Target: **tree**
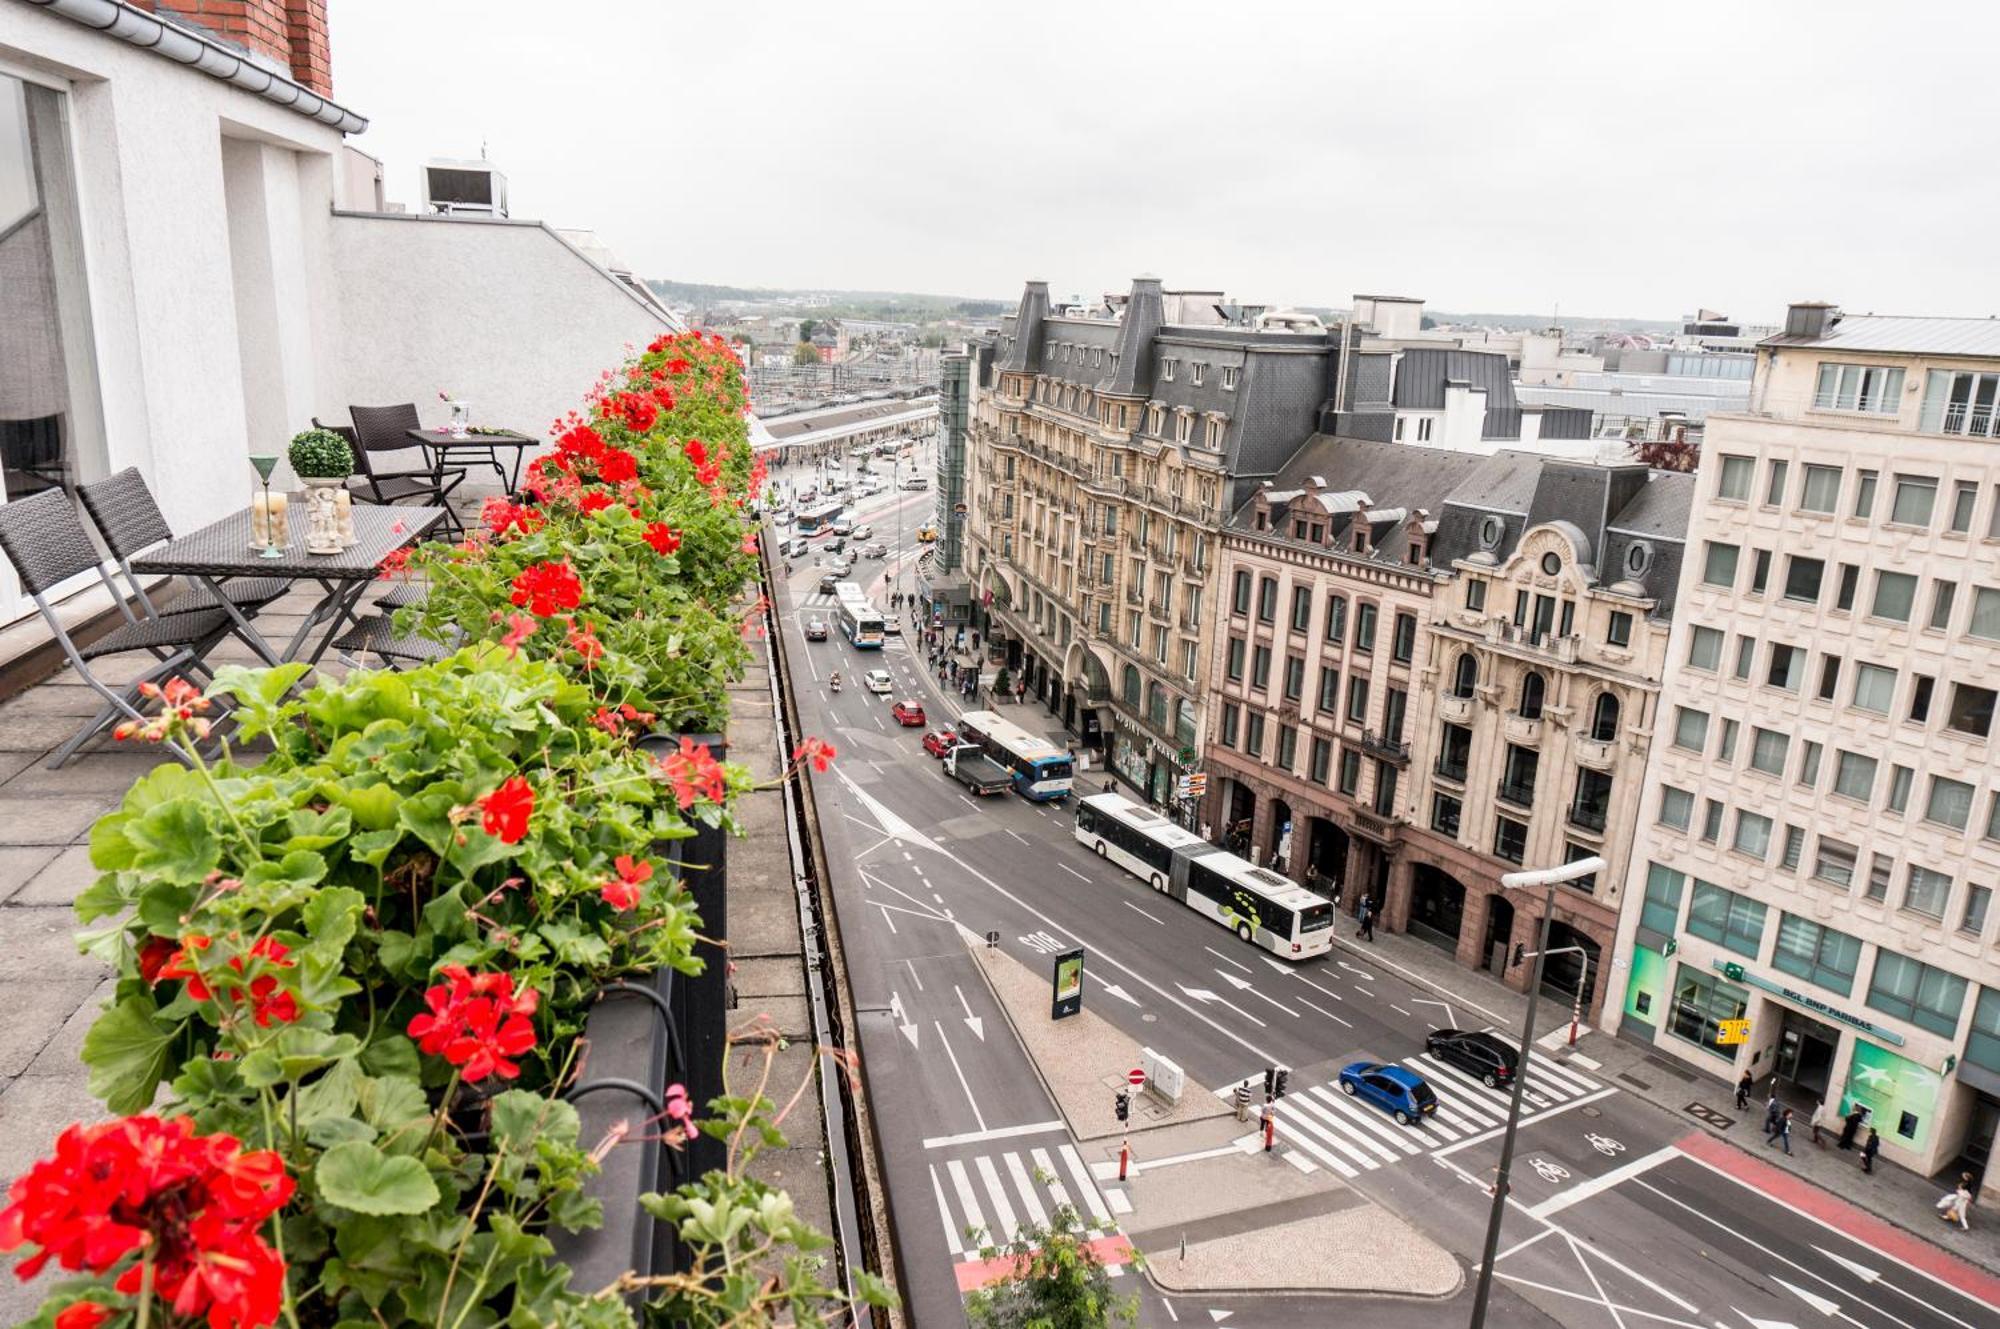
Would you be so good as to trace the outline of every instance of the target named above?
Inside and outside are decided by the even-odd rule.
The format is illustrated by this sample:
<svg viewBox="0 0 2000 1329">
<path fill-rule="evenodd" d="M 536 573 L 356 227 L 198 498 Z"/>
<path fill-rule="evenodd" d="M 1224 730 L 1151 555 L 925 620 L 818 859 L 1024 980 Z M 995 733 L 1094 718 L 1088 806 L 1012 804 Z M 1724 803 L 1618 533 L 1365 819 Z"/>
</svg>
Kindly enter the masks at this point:
<svg viewBox="0 0 2000 1329">
<path fill-rule="evenodd" d="M 801 343 L 809 343 L 818 327 L 818 321 L 813 319 L 804 319 L 799 322 L 798 339 Z"/>
<path fill-rule="evenodd" d="M 1699 461 L 1700 449 L 1698 445 L 1687 440 L 1684 431 L 1677 430 L 1671 438 L 1658 440 L 1639 440 L 1634 443 L 1631 450 L 1634 459 L 1656 469 L 1681 472 L 1694 472 Z"/>
<path fill-rule="evenodd" d="M 1138 1297 L 1113 1293 L 1104 1265 L 1091 1243 L 1103 1230 L 1082 1221 L 1072 1205 L 1059 1205 L 1047 1227 L 1024 1223 L 1013 1241 L 1001 1246 L 986 1245 L 981 1254 L 987 1258 L 1011 1258 L 1013 1270 L 1005 1279 L 969 1294 L 965 1308 L 973 1329 L 1102 1329 L 1107 1325 L 1136 1323 Z"/>
<path fill-rule="evenodd" d="M 810 341 L 802 341 L 795 346 L 793 354 L 793 364 L 801 366 L 813 365 L 820 362 L 820 357 L 817 349 Z"/>
</svg>

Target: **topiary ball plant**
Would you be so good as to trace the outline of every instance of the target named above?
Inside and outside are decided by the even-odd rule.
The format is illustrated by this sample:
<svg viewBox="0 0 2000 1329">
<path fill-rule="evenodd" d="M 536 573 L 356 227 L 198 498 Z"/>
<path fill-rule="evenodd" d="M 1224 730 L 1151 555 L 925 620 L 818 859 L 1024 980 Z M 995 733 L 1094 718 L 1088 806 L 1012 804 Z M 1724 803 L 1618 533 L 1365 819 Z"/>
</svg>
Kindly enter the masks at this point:
<svg viewBox="0 0 2000 1329">
<path fill-rule="evenodd" d="M 302 479 L 343 479 L 352 473 L 354 465 L 352 449 L 344 438 L 326 429 L 316 428 L 300 432 L 291 439 L 288 457 L 295 473 Z"/>
</svg>

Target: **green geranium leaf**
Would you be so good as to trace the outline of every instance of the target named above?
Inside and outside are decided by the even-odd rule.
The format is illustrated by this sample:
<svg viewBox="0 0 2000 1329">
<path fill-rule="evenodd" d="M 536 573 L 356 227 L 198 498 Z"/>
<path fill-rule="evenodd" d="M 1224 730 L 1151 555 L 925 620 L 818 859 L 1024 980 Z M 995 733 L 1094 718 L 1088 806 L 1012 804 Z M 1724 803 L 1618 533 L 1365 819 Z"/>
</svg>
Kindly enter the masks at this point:
<svg viewBox="0 0 2000 1329">
<path fill-rule="evenodd" d="M 81 923 L 87 924 L 120 913 L 129 903 L 129 898 L 116 871 L 109 871 L 104 873 L 78 894 L 73 904 Z"/>
<path fill-rule="evenodd" d="M 388 855 L 402 838 L 405 832 L 399 827 L 390 827 L 385 829 L 361 832 L 354 835 L 348 840 L 348 855 L 353 861 L 380 869 Z"/>
<path fill-rule="evenodd" d="M 130 813 L 114 812 L 101 817 L 93 824 L 90 835 L 90 857 L 93 865 L 102 871 L 109 872 L 129 868 L 134 860 L 135 848 L 125 834 L 125 828 L 131 819 Z"/>
<path fill-rule="evenodd" d="M 508 1090 L 492 1099 L 491 1131 L 494 1144 L 505 1151 L 533 1152 L 538 1140 L 566 1146 L 574 1145 L 580 1134 L 580 1115 L 572 1104 L 522 1090 Z"/>
<path fill-rule="evenodd" d="M 302 911 L 303 926 L 310 940 L 307 950 L 329 957 L 338 957 L 355 934 L 366 900 L 360 892 L 350 887 L 330 887 L 318 891 Z"/>
<path fill-rule="evenodd" d="M 413 1070 L 411 1077 L 383 1076 L 363 1079 L 358 1086 L 358 1105 L 365 1120 L 376 1129 L 386 1132 L 428 1117 L 431 1109 Z"/>
<path fill-rule="evenodd" d="M 298 810 L 289 814 L 281 829 L 286 838 L 280 847 L 285 852 L 323 849 L 348 837 L 352 830 L 353 816 L 346 807 L 335 807 L 324 811 Z"/>
<path fill-rule="evenodd" d="M 199 883 L 220 864 L 220 842 L 210 822 L 206 807 L 188 799 L 161 804 L 125 825 L 125 833 L 135 850 L 130 865 L 177 884 Z"/>
<path fill-rule="evenodd" d="M 378 1033 L 371 1041 L 361 1060 L 364 1068 L 376 1077 L 404 1077 L 414 1082 L 421 1078 L 421 1061 L 415 1044 L 402 1034 L 386 1034 Z"/>
<path fill-rule="evenodd" d="M 361 1049 L 360 1040 L 351 1034 L 333 1034 L 292 1024 L 283 1029 L 275 1039 L 243 1058 L 239 1064 L 244 1082 L 254 1088 L 262 1088 L 300 1079 L 311 1072 L 343 1058 L 351 1057 Z"/>
<path fill-rule="evenodd" d="M 448 817 L 451 809 L 464 801 L 465 789 L 455 782 L 433 786 L 424 793 L 403 802 L 399 810 L 400 823 L 405 829 L 414 834 L 439 858 L 445 858 L 453 846 L 459 830 Z"/>
<path fill-rule="evenodd" d="M 356 1060 L 349 1059 L 336 1062 L 323 1076 L 296 1090 L 297 1120 L 304 1125 L 330 1117 L 351 1117 L 357 1108 L 361 1086 L 366 1078 Z"/>
<path fill-rule="evenodd" d="M 89 1070 L 88 1090 L 113 1113 L 127 1115 L 140 1112 L 151 1106 L 166 1068 L 174 1031 L 162 1027 L 155 1017 L 152 1001 L 137 995 L 111 1008 L 97 1019 L 85 1036 L 82 1057 Z"/>
<path fill-rule="evenodd" d="M 350 812 L 355 823 L 369 831 L 381 831 L 396 825 L 400 798 L 397 790 L 387 783 L 373 783 L 361 786 L 348 786 L 331 782 L 321 784 L 320 792 L 327 798 Z"/>
<path fill-rule="evenodd" d="M 371 1144 L 353 1141 L 334 1146 L 321 1157 L 314 1173 L 320 1197 L 333 1204 L 359 1213 L 378 1216 L 422 1214 L 439 1201 L 438 1187 L 422 1164 L 412 1157 L 389 1157 Z"/>
</svg>

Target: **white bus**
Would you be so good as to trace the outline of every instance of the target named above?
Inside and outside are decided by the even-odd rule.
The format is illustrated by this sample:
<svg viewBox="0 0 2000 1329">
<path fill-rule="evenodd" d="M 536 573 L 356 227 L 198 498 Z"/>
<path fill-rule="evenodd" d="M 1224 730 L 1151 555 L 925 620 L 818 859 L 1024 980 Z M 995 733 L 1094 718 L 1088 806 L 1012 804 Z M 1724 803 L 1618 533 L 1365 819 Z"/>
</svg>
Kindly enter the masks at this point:
<svg viewBox="0 0 2000 1329">
<path fill-rule="evenodd" d="M 883 616 L 862 593 L 855 582 L 843 582 L 836 585 L 837 617 L 841 630 L 851 644 L 858 649 L 882 649 L 885 637 L 885 621 Z"/>
<path fill-rule="evenodd" d="M 832 535 L 832 525 L 844 512 L 847 505 L 836 498 L 830 501 L 801 503 L 795 511 L 793 528 L 796 535 L 809 538 Z"/>
<path fill-rule="evenodd" d="M 1287 960 L 1302 960 L 1330 951 L 1334 933 L 1333 905 L 1279 874 L 1224 851 L 1138 803 L 1117 794 L 1097 794 L 1078 801 L 1074 833 L 1078 841 L 1153 887 L 1236 932 L 1241 937 Z"/>
<path fill-rule="evenodd" d="M 1013 774 L 1015 791 L 1031 801 L 1047 801 L 1066 797 L 1071 790 L 1073 762 L 1068 752 L 989 711 L 974 711 L 963 714 L 955 727 L 963 741 L 978 745 L 985 754 Z"/>
</svg>

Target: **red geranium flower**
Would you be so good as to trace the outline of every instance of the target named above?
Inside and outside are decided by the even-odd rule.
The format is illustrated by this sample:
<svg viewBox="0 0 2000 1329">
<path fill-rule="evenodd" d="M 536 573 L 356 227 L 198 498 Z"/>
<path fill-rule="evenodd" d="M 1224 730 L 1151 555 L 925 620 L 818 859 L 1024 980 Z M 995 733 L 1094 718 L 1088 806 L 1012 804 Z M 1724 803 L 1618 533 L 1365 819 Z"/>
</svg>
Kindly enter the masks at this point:
<svg viewBox="0 0 2000 1329">
<path fill-rule="evenodd" d="M 594 629 L 587 624 L 579 626 L 572 620 L 567 629 L 567 642 L 579 655 L 585 670 L 592 670 L 605 653 L 604 646 L 594 633 Z"/>
<path fill-rule="evenodd" d="M 517 654 L 519 648 L 538 628 L 539 620 L 530 615 L 517 613 L 507 616 L 508 631 L 503 635 L 502 644 L 511 659 Z"/>
<path fill-rule="evenodd" d="M 613 505 L 614 497 L 606 491 L 591 488 L 577 495 L 577 506 L 584 515 L 592 515 Z"/>
<path fill-rule="evenodd" d="M 814 770 L 823 773 L 827 771 L 836 755 L 836 751 L 833 745 L 819 737 L 808 737 L 793 751 L 792 758 L 793 762 L 810 762 Z"/>
<path fill-rule="evenodd" d="M 650 862 L 635 860 L 627 855 L 620 855 L 614 861 L 617 877 L 604 883 L 599 890 L 602 897 L 612 908 L 621 912 L 632 908 L 639 903 L 643 885 L 652 878 L 655 869 Z"/>
<path fill-rule="evenodd" d="M 158 981 L 164 968 L 179 954 L 182 945 L 172 937 L 150 936 L 140 947 L 137 959 L 140 975 L 143 981 L 150 986 Z"/>
<path fill-rule="evenodd" d="M 483 796 L 477 801 L 482 813 L 482 827 L 488 833 L 508 844 L 516 844 L 526 836 L 535 801 L 532 787 L 522 776 L 511 776 L 493 791 Z"/>
<path fill-rule="evenodd" d="M 96 1329 L 110 1320 L 114 1313 L 94 1301 L 84 1300 L 73 1303 L 57 1314 L 54 1320 L 54 1329 Z"/>
<path fill-rule="evenodd" d="M 726 799 L 726 773 L 707 748 L 683 736 L 679 741 L 679 751 L 661 760 L 658 765 L 673 788 L 679 807 L 683 810 L 690 808 L 698 796 L 719 804 Z"/>
<path fill-rule="evenodd" d="M 511 603 L 524 607 L 537 617 L 546 617 L 564 610 L 574 610 L 580 604 L 582 587 L 576 572 L 565 562 L 539 562 L 524 570 L 511 581 Z"/>
<path fill-rule="evenodd" d="M 580 456 L 594 460 L 602 454 L 605 448 L 602 438 L 587 424 L 577 423 L 560 434 L 556 442 L 558 468 L 567 469 L 570 460 Z"/>
<path fill-rule="evenodd" d="M 653 522 L 644 528 L 641 538 L 662 556 L 672 556 L 681 548 L 682 538 L 680 533 L 664 522 Z"/>
<path fill-rule="evenodd" d="M 620 449 L 608 449 L 598 462 L 598 476 L 604 483 L 621 484 L 637 479 L 637 458 L 631 452 Z"/>
<path fill-rule="evenodd" d="M 496 537 L 503 536 L 513 530 L 525 535 L 540 529 L 545 523 L 545 516 L 534 507 L 513 503 L 502 497 L 495 496 L 487 500 L 482 510 L 482 521 L 487 530 Z"/>
</svg>

